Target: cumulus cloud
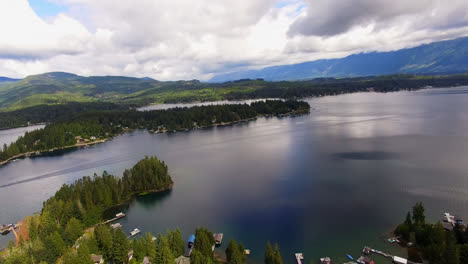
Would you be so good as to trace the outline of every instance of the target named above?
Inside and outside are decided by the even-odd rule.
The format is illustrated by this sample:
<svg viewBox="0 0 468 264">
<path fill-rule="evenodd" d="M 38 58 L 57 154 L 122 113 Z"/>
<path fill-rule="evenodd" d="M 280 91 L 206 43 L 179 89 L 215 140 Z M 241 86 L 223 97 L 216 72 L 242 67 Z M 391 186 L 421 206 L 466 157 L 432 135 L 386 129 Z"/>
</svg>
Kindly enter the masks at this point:
<svg viewBox="0 0 468 264">
<path fill-rule="evenodd" d="M 0 32 L 2 36 L 0 39 L 0 58 L 34 58 L 39 57 L 43 58 L 61 54 L 77 54 L 85 51 L 87 43 L 91 35 L 81 23 L 70 17 L 64 14 L 60 14 L 53 18 L 51 21 L 47 22 L 38 17 L 31 8 L 26 0 L 20 0 L 12 1 L 0 0 Z"/>
<path fill-rule="evenodd" d="M 66 11 L 46 19 L 40 18 L 29 5 L 27 0 L 0 0 L 0 75 L 17 77 L 49 71 L 67 71 L 83 75 L 110 75 L 147 76 L 162 80 L 187 79 L 208 79 L 214 74 L 244 69 L 301 62 L 314 59 L 342 57 L 357 52 L 392 50 L 434 41 L 468 35 L 468 2 L 459 0 L 453 0 L 449 5 L 439 0 L 390 1 L 380 0 L 238 0 L 156 0 L 48 0 L 67 6 Z"/>
</svg>

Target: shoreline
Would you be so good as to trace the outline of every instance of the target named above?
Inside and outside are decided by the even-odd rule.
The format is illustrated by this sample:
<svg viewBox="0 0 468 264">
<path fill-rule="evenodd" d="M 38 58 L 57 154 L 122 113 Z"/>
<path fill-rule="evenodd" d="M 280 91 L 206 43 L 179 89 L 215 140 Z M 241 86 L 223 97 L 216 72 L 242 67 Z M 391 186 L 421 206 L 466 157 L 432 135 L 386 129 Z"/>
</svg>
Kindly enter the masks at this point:
<svg viewBox="0 0 468 264">
<path fill-rule="evenodd" d="M 310 109 L 307 110 L 301 110 L 289 112 L 284 114 L 274 115 L 261 115 L 254 117 L 245 119 L 241 119 L 236 121 L 215 123 L 211 125 L 205 126 L 199 126 L 192 128 L 178 129 L 172 130 L 162 129 L 156 130 L 144 129 L 151 133 L 157 134 L 161 133 L 189 131 L 200 129 L 222 126 L 232 125 L 237 123 L 248 122 L 264 117 L 283 117 L 301 115 L 309 113 Z M 102 139 L 84 143 L 75 143 L 77 144 L 67 146 L 54 148 L 47 150 L 32 151 L 16 155 L 5 160 L 0 162 L 0 168 L 5 165 L 17 159 L 22 158 L 36 156 L 40 156 L 42 153 L 53 152 L 57 150 L 61 150 L 78 147 L 84 147 L 107 142 L 109 140 L 117 137 L 134 130 L 135 129 L 129 129 L 118 134 Z"/>
</svg>

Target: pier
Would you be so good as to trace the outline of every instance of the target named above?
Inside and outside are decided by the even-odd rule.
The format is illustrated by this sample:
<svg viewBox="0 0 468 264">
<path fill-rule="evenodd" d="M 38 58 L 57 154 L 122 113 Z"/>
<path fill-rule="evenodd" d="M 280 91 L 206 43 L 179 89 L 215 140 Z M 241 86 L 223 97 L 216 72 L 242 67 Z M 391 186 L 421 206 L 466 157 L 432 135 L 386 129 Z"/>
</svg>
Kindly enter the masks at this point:
<svg viewBox="0 0 468 264">
<path fill-rule="evenodd" d="M 379 250 L 368 248 L 370 249 L 370 253 L 374 253 L 382 256 L 389 259 L 393 262 L 397 264 L 420 264 L 422 263 L 418 263 L 409 261 L 406 259 L 383 252 Z M 365 247 L 365 249 L 367 248 L 369 247 Z M 364 253 L 364 250 L 363 251 Z"/>
<path fill-rule="evenodd" d="M 116 214 L 116 216 L 115 217 L 104 222 L 104 224 L 108 224 L 109 223 L 117 220 L 121 218 L 125 217 L 125 214 L 121 212 L 121 213 Z"/>
</svg>

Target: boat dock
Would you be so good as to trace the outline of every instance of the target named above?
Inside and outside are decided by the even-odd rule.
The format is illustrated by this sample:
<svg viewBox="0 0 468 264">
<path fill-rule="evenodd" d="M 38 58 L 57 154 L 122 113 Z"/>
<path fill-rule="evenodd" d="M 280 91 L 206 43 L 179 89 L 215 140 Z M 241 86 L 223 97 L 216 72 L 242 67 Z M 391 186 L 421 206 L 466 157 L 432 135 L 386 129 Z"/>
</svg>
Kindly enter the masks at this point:
<svg viewBox="0 0 468 264">
<path fill-rule="evenodd" d="M 365 247 L 364 249 L 366 249 L 366 248 L 370 250 L 370 253 L 374 253 L 382 256 L 391 260 L 392 260 L 393 263 L 400 264 L 421 264 L 419 263 L 409 261 L 406 259 L 383 252 L 379 250 L 373 249 L 369 247 Z M 364 253 L 364 250 L 363 251 Z"/>
<path fill-rule="evenodd" d="M 116 214 L 114 218 L 111 219 L 104 222 L 104 224 L 108 224 L 109 223 L 117 220 L 121 218 L 125 217 L 125 214 L 121 212 L 117 214 Z"/>
</svg>

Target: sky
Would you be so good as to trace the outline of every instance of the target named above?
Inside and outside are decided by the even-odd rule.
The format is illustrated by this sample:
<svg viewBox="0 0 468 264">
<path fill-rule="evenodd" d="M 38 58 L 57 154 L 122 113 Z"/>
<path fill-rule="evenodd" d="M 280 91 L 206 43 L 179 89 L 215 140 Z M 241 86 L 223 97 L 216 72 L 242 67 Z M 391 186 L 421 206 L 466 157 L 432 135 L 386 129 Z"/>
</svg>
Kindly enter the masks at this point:
<svg viewBox="0 0 468 264">
<path fill-rule="evenodd" d="M 325 58 L 341 58 L 353 53 L 396 50 L 436 41 L 468 36 L 468 1 L 464 0 L 252 0 L 31 0 L 0 0 L 0 76 L 22 78 L 28 75 L 54 71 L 70 72 L 85 76 L 96 75 L 120 75 L 140 77 L 149 77 L 160 80 L 186 80 L 191 79 L 208 80 L 214 75 L 233 71 L 296 63 Z"/>
</svg>

